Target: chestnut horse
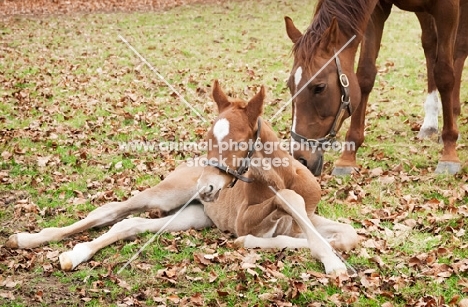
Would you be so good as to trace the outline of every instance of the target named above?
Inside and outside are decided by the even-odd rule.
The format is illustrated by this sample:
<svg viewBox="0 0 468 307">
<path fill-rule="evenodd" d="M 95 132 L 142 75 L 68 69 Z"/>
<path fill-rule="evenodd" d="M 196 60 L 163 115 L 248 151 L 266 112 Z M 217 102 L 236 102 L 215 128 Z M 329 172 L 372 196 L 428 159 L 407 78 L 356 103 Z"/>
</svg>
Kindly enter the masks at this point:
<svg viewBox="0 0 468 307">
<path fill-rule="evenodd" d="M 44 229 L 38 233 L 18 233 L 11 236 L 5 246 L 12 248 L 32 248 L 51 241 L 57 241 L 76 233 L 95 227 L 114 224 L 108 232 L 90 242 L 77 244 L 72 250 L 61 254 L 59 259 L 62 270 L 71 270 L 89 259 L 102 248 L 119 240 L 131 238 L 142 232 L 178 231 L 192 228 L 199 229 L 214 225 L 224 231 L 229 231 L 238 237 L 235 242 L 238 246 L 270 248 L 310 248 L 312 256 L 322 262 L 327 273 L 340 273 L 346 271 L 346 266 L 335 253 L 333 248 L 346 251 L 356 246 L 358 239 L 357 233 L 352 226 L 327 219 L 314 214 L 321 195 L 320 186 L 313 175 L 304 166 L 283 150 L 269 150 L 274 146 L 278 147 L 280 142 L 271 127 L 260 118 L 265 98 L 265 91 L 263 87 L 248 103 L 240 99 L 228 98 L 215 80 L 212 94 L 220 112 L 207 136 L 207 144 L 212 144 L 206 156 L 189 161 L 179 166 L 159 184 L 136 195 L 123 202 L 112 202 L 95 209 L 86 218 L 66 227 Z M 131 213 L 159 209 L 170 214 L 156 220 L 136 217 L 124 219 Z"/>
<path fill-rule="evenodd" d="M 385 21 L 384 7 L 395 5 L 404 10 L 418 12 L 422 26 L 432 25 L 433 33 L 425 29 L 425 37 L 436 37 L 436 46 L 431 50 L 437 50 L 436 56 L 427 58 L 431 60 L 428 74 L 432 77 L 441 96 L 444 122 L 442 133 L 444 148 L 436 170 L 437 173 L 455 173 L 462 167 L 455 148 L 458 135 L 458 131 L 454 114 L 453 94 L 455 83 L 453 59 L 456 34 L 460 9 L 458 0 L 418 0 L 410 1 L 362 0 L 319 0 L 311 25 L 304 34 L 297 29 L 290 18 L 285 17 L 287 34 L 293 42 L 294 63 L 288 83 L 293 99 L 293 122 L 291 132 L 292 152 L 295 158 L 302 162 L 316 175 L 320 174 L 323 166 L 323 144 L 335 141 L 335 137 L 344 120 L 351 115 L 351 125 L 346 136 L 346 143 L 354 146 L 345 146 L 342 154 L 335 164 L 334 174 L 348 173 L 356 168 L 356 152 L 364 141 L 364 124 L 366 104 L 375 79 L 375 60 L 380 42 L 383 25 L 377 21 L 381 14 Z M 358 46 L 364 36 L 360 64 L 356 75 L 354 71 L 354 61 Z M 343 47 L 341 54 L 335 53 Z M 374 65 L 362 65 L 369 62 Z M 303 146 L 294 146 L 296 142 Z M 357 39 L 352 39 L 355 34 Z"/>
</svg>

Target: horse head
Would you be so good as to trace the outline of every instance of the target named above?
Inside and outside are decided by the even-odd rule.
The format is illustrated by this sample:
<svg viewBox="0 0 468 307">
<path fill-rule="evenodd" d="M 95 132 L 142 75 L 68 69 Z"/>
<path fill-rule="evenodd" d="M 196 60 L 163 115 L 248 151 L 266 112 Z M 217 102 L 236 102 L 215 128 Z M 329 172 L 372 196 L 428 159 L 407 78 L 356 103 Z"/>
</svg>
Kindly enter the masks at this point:
<svg viewBox="0 0 468 307">
<path fill-rule="evenodd" d="M 322 30 L 322 35 L 318 36 L 316 31 L 311 27 L 303 34 L 296 28 L 293 22 L 289 17 L 285 17 L 287 34 L 293 43 L 294 62 L 288 82 L 288 86 L 292 96 L 293 112 L 293 118 L 291 132 L 291 154 L 302 163 L 315 175 L 320 175 L 323 167 L 323 153 L 333 147 L 336 135 L 344 120 L 351 115 L 352 111 L 360 101 L 360 90 L 354 70 L 354 53 L 343 47 L 349 42 L 348 36 L 341 31 L 337 21 L 334 17 L 328 27 Z"/>
<path fill-rule="evenodd" d="M 243 175 L 247 172 L 252 155 L 255 150 L 256 143 L 259 139 L 260 122 L 259 118 L 263 111 L 263 105 L 265 97 L 265 90 L 263 85 L 259 91 L 251 100 L 247 102 L 241 99 L 228 98 L 219 85 L 218 81 L 214 81 L 212 96 L 217 105 L 219 113 L 207 135 L 207 139 L 208 149 L 205 166 L 202 174 L 198 180 L 198 188 L 200 192 L 200 196 L 203 201 L 215 201 L 218 197 L 221 190 L 228 187 L 232 187 L 238 180 L 249 182 L 252 180 Z"/>
</svg>

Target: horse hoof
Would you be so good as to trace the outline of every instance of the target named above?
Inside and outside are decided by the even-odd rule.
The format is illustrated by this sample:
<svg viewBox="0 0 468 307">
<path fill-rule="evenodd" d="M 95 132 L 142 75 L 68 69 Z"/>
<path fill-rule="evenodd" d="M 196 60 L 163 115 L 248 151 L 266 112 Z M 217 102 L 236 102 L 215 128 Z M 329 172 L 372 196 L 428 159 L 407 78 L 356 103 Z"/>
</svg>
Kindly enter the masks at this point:
<svg viewBox="0 0 468 307">
<path fill-rule="evenodd" d="M 422 140 L 422 139 L 431 138 L 436 135 L 438 135 L 438 129 L 436 128 L 431 127 L 429 128 L 424 128 L 420 129 L 420 130 L 417 137 Z"/>
<path fill-rule="evenodd" d="M 8 248 L 15 249 L 19 248 L 18 240 L 18 236 L 15 234 L 13 235 L 11 235 L 5 244 L 6 247 Z"/>
<path fill-rule="evenodd" d="M 246 236 L 240 236 L 242 237 L 238 237 L 234 242 L 234 247 L 237 248 L 243 248 L 245 246 L 245 242 Z"/>
<path fill-rule="evenodd" d="M 329 273 L 327 274 L 333 276 L 349 275 L 348 270 L 345 268 L 339 268 L 341 269 L 336 269 L 332 271 Z"/>
<path fill-rule="evenodd" d="M 69 256 L 68 253 L 70 252 L 67 252 L 60 254 L 59 259 L 60 265 L 62 270 L 65 271 L 70 271 L 74 268 L 72 260 Z"/>
<path fill-rule="evenodd" d="M 435 171 L 436 174 L 448 174 L 453 175 L 457 173 L 461 170 L 461 164 L 460 162 L 440 161 L 439 162 Z"/>
<path fill-rule="evenodd" d="M 335 166 L 335 167 L 332 172 L 332 175 L 335 176 L 343 176 L 350 175 L 358 170 L 356 167 L 346 166 Z"/>
</svg>

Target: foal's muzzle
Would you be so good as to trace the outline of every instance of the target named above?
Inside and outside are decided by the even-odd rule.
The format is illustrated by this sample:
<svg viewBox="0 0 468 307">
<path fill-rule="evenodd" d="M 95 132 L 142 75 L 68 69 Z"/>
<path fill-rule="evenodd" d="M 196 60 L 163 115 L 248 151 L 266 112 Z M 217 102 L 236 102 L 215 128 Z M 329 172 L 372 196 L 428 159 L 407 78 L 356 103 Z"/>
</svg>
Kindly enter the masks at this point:
<svg viewBox="0 0 468 307">
<path fill-rule="evenodd" d="M 199 193 L 199 195 L 202 201 L 207 202 L 212 202 L 216 201 L 219 197 L 221 189 L 217 188 L 216 188 L 212 185 L 207 185 L 209 186 L 205 186 Z"/>
</svg>

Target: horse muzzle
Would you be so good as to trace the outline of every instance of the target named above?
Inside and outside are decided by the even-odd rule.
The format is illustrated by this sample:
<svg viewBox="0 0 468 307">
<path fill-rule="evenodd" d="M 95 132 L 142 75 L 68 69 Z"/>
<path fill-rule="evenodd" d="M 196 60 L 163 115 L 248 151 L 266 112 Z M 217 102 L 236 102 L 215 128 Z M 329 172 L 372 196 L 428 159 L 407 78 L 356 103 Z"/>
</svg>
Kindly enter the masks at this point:
<svg viewBox="0 0 468 307">
<path fill-rule="evenodd" d="M 199 194 L 201 200 L 205 202 L 212 202 L 216 201 L 219 197 L 221 190 L 222 189 L 217 189 L 212 185 L 207 185 L 209 186 L 205 186 Z"/>
<path fill-rule="evenodd" d="M 294 158 L 295 158 L 301 163 L 309 169 L 314 176 L 320 176 L 322 172 L 323 166 L 324 156 L 323 158 L 323 153 L 316 153 L 308 157 L 308 159 L 301 155 L 297 156 L 294 153 Z"/>
</svg>

